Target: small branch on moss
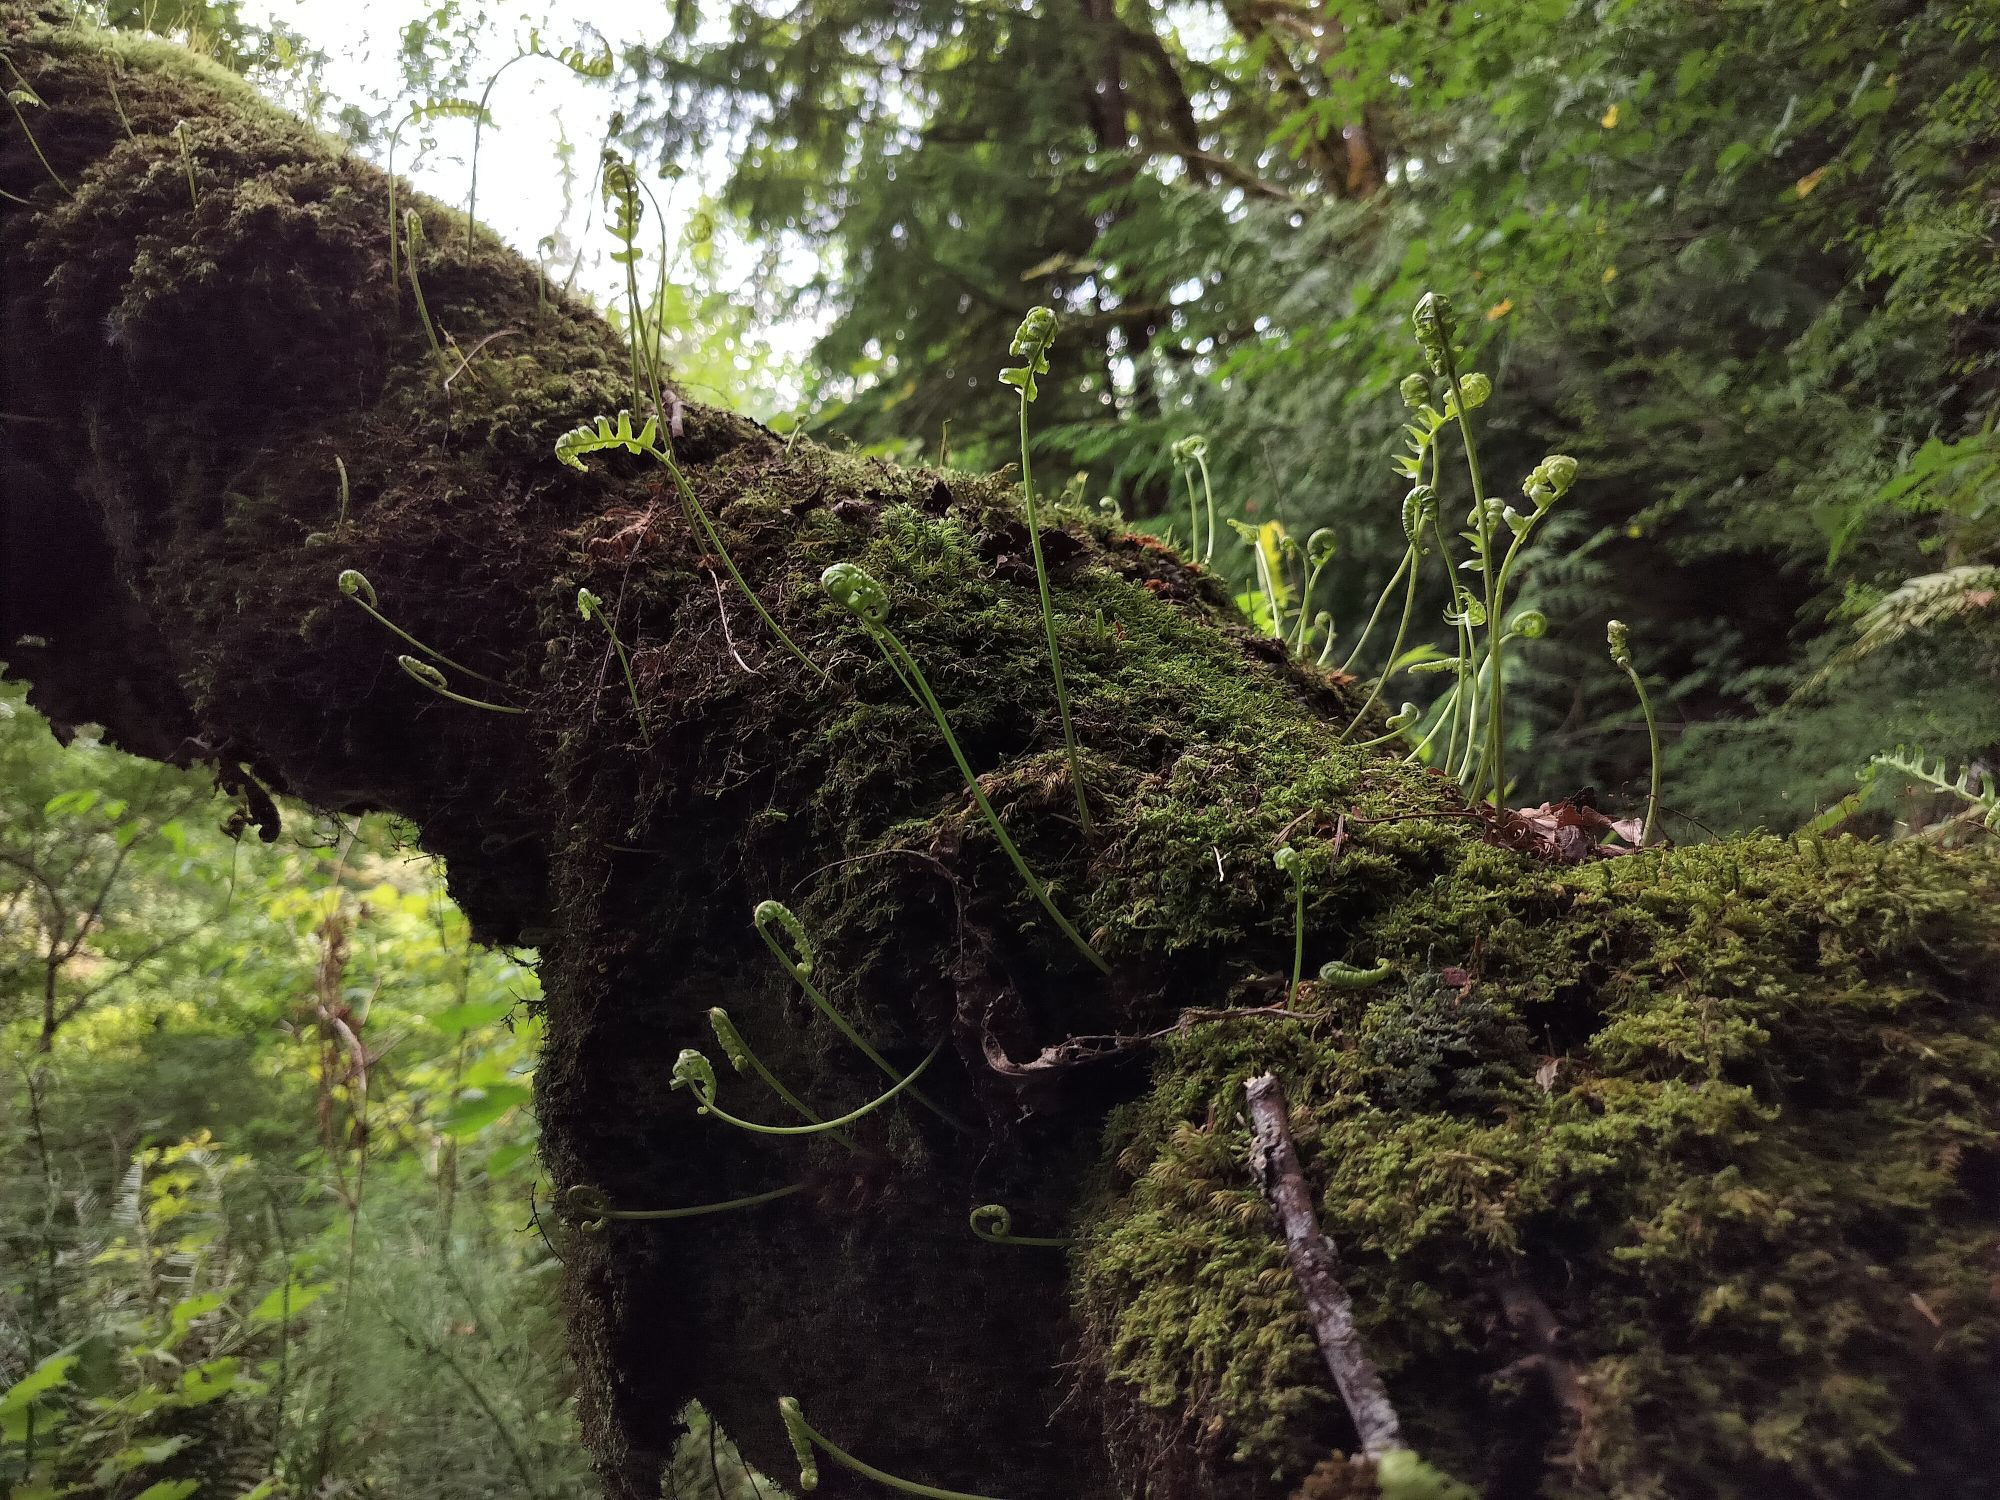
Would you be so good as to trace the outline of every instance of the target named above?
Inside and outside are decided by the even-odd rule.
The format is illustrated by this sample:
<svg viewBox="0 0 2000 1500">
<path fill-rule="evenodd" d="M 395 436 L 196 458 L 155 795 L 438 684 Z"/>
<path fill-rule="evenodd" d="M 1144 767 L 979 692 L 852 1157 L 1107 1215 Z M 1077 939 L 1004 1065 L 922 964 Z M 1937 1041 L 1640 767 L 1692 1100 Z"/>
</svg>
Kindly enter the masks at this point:
<svg viewBox="0 0 2000 1500">
<path fill-rule="evenodd" d="M 1538 1370 L 1546 1379 L 1551 1398 L 1581 1429 L 1589 1424 L 1589 1408 L 1575 1363 L 1567 1354 L 1561 1325 L 1545 1301 L 1535 1291 L 1517 1278 L 1505 1277 L 1496 1282 L 1495 1291 L 1504 1318 L 1511 1330 L 1527 1345 L 1529 1352 L 1515 1367 Z"/>
<path fill-rule="evenodd" d="M 1378 1372 L 1362 1345 L 1354 1323 L 1351 1299 L 1338 1278 L 1338 1254 L 1321 1230 L 1289 1127 L 1287 1103 L 1279 1080 L 1268 1072 L 1245 1082 L 1252 1129 L 1251 1168 L 1285 1236 L 1289 1263 L 1300 1288 L 1315 1337 L 1354 1424 L 1362 1453 L 1372 1459 L 1408 1447 L 1401 1435 L 1399 1419 Z"/>
</svg>

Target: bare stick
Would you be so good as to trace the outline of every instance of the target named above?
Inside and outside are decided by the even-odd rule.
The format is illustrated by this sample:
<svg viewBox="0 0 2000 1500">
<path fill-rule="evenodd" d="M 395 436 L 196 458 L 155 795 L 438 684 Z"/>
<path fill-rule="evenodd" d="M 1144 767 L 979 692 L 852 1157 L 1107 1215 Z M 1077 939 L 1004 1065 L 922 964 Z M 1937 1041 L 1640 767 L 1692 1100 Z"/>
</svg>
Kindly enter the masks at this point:
<svg viewBox="0 0 2000 1500">
<path fill-rule="evenodd" d="M 1304 1299 L 1317 1342 L 1356 1429 L 1362 1454 L 1371 1459 L 1406 1448 L 1396 1411 L 1354 1325 L 1351 1299 L 1338 1278 L 1339 1260 L 1334 1247 L 1321 1231 L 1288 1124 L 1288 1106 L 1278 1078 L 1267 1073 L 1245 1082 L 1252 1129 L 1251 1166 L 1265 1198 L 1283 1228 L 1289 1263 Z"/>
</svg>

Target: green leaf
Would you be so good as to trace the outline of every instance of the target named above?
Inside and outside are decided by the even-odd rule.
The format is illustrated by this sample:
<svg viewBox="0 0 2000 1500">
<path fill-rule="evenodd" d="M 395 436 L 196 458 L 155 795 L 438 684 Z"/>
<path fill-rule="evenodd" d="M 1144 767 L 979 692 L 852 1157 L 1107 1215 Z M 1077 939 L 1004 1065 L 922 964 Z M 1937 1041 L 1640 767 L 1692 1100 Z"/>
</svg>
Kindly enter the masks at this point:
<svg viewBox="0 0 2000 1500">
<path fill-rule="evenodd" d="M 483 1089 L 467 1089 L 436 1123 L 443 1133 L 461 1139 L 475 1135 L 513 1109 L 532 1101 L 532 1089 L 519 1084 L 497 1083 Z"/>
<path fill-rule="evenodd" d="M 49 799 L 43 806 L 44 813 L 51 816 L 86 813 L 99 801 L 100 793 L 94 789 L 81 789 L 61 793 Z"/>
<path fill-rule="evenodd" d="M 1743 163 L 1752 154 L 1752 148 L 1747 142 L 1737 141 L 1726 147 L 1719 154 L 1716 161 L 1716 171 L 1720 174 L 1727 174 Z"/>
<path fill-rule="evenodd" d="M 170 1326 L 176 1335 L 184 1334 L 195 1321 L 218 1308 L 227 1300 L 226 1293 L 219 1291 L 212 1291 L 185 1299 L 173 1306 L 170 1312 Z"/>
<path fill-rule="evenodd" d="M 512 996 L 485 1002 L 470 1002 L 450 1007 L 433 1015 L 430 1023 L 445 1036 L 453 1037 L 500 1020 L 515 1008 L 517 1002 Z"/>
<path fill-rule="evenodd" d="M 157 1482 L 135 1496 L 133 1500 L 186 1500 L 195 1494 L 199 1487 L 198 1481 L 182 1479 Z"/>
<path fill-rule="evenodd" d="M 262 1298 L 249 1314 L 249 1323 L 254 1329 L 276 1325 L 288 1316 L 295 1317 L 329 1292 L 333 1283 L 304 1283 L 294 1279 L 288 1285 L 274 1288 Z"/>
<path fill-rule="evenodd" d="M 71 1370 L 78 1363 L 79 1355 L 74 1353 L 61 1353 L 48 1356 L 0 1396 L 0 1417 L 24 1409 L 38 1398 L 66 1384 Z"/>
</svg>

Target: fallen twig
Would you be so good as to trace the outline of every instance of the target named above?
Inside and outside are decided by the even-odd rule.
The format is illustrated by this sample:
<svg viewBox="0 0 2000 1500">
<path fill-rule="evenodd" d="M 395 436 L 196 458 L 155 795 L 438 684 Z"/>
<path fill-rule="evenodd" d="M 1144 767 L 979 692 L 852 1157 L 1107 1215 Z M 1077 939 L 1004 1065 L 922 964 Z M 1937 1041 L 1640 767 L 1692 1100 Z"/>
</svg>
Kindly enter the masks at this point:
<svg viewBox="0 0 2000 1500">
<path fill-rule="evenodd" d="M 1287 1102 L 1278 1079 L 1268 1072 L 1245 1083 L 1252 1133 L 1251 1166 L 1265 1198 L 1283 1229 L 1290 1266 L 1303 1296 L 1317 1342 L 1356 1429 L 1362 1454 L 1373 1459 L 1407 1447 L 1400 1432 L 1399 1419 L 1379 1374 L 1363 1347 L 1353 1319 L 1352 1301 L 1338 1278 L 1339 1260 L 1334 1247 L 1321 1231 L 1289 1127 Z"/>
</svg>

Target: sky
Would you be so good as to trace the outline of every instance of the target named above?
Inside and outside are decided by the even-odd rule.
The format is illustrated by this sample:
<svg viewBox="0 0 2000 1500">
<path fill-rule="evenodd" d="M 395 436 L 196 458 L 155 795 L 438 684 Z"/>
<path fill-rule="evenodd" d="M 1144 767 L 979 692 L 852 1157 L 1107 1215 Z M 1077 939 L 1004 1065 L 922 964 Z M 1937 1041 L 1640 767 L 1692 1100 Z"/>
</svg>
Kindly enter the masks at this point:
<svg viewBox="0 0 2000 1500">
<path fill-rule="evenodd" d="M 542 238 L 561 229 L 583 252 L 577 286 L 607 302 L 623 294 L 623 271 L 607 259 L 612 244 L 588 193 L 595 155 L 617 102 L 612 83 L 582 79 L 551 59 L 532 58 L 508 69 L 488 101 L 492 122 L 480 134 L 477 215 L 530 259 Z M 328 117 L 349 103 L 377 113 L 392 105 L 400 118 L 411 99 L 400 51 L 403 27 L 442 8 L 433 0 L 244 0 L 243 19 L 255 25 L 281 21 L 328 57 L 320 82 L 330 96 Z M 608 42 L 616 53 L 631 41 L 657 45 L 670 26 L 671 0 L 588 0 L 588 5 L 549 0 L 528 6 L 486 5 L 466 0 L 461 9 L 486 21 L 464 92 L 476 100 L 489 75 L 524 46 L 531 28 L 539 28 L 543 47 L 552 51 L 576 44 L 594 55 Z M 463 205 L 470 187 L 473 126 L 470 120 L 443 119 L 404 129 L 396 171 L 442 202 Z M 720 156 L 682 165 L 686 174 L 671 182 L 648 175 L 648 183 L 670 221 L 690 217 L 706 187 L 719 184 L 728 163 Z M 759 326 L 759 338 L 782 356 L 803 357 L 819 331 L 809 319 L 791 318 Z M 565 222 L 558 145 L 565 134 L 575 150 L 577 200 Z M 729 286 L 731 259 L 748 268 L 752 252 L 724 236 L 715 245 Z M 787 404 L 794 391 L 742 393 L 767 413 Z M 419 134 L 436 142 L 429 151 L 412 149 Z"/>
</svg>

